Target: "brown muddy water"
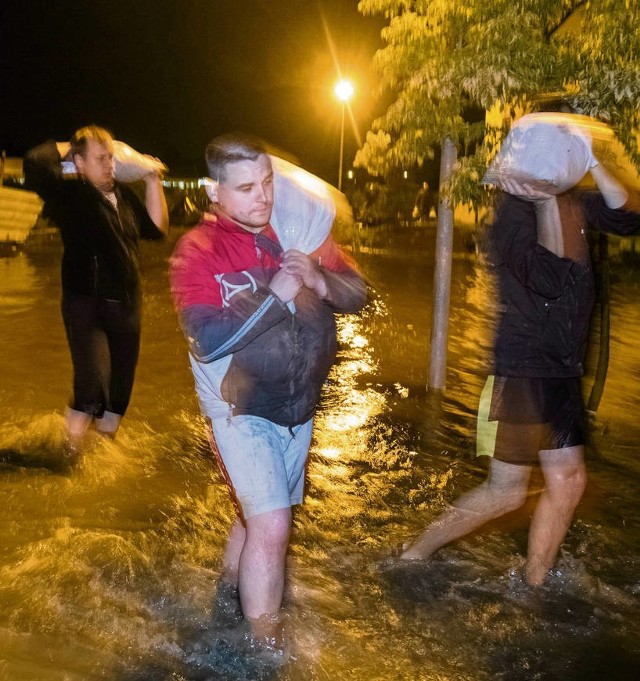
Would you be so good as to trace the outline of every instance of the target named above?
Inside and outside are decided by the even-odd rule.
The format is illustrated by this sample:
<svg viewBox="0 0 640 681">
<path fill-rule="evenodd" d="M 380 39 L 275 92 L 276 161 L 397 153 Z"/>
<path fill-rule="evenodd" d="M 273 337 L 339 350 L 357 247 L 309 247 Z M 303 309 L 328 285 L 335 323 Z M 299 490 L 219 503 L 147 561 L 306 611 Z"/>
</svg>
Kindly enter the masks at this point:
<svg viewBox="0 0 640 681">
<path fill-rule="evenodd" d="M 59 247 L 55 245 L 0 260 L 0 681 L 136 681 L 216 679 L 481 681 L 491 679 L 635 679 L 640 668 L 640 421 L 638 414 L 640 363 L 640 276 L 622 266 L 613 266 L 611 359 L 605 391 L 593 424 L 589 453 L 590 482 L 548 586 L 534 592 L 524 587 L 517 574 L 526 548 L 527 520 L 541 483 L 533 480 L 529 506 L 438 552 L 430 565 L 390 571 L 379 566 L 398 544 L 410 538 L 463 491 L 483 480 L 486 463 L 474 458 L 474 412 L 490 357 L 493 298 L 489 273 L 474 255 L 455 259 L 453 267 L 447 386 L 441 401 L 426 396 L 433 279 L 432 233 L 425 231 L 401 257 L 361 252 L 358 261 L 372 284 L 372 298 L 364 314 L 340 318 L 340 357 L 330 376 L 316 422 L 305 505 L 295 512 L 286 600 L 289 659 L 279 666 L 252 653 L 242 630 L 225 630 L 211 622 L 211 606 L 225 534 L 234 512 L 209 455 L 197 407 L 186 351 L 168 294 L 167 260 L 180 228 L 164 244 L 144 244 L 144 325 L 141 357 L 131 406 L 116 442 L 92 440 L 83 463 L 69 475 L 56 470 L 63 434 L 63 409 L 70 390 L 71 370 L 59 309 Z"/>
</svg>

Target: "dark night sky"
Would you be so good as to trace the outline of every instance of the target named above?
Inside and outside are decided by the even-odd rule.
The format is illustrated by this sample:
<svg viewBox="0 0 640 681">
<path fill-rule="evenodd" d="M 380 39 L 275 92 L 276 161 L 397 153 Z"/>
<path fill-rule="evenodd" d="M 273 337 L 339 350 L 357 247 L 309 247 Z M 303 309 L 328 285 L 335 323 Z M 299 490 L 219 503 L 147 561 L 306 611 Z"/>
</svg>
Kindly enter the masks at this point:
<svg viewBox="0 0 640 681">
<path fill-rule="evenodd" d="M 93 122 L 111 129 L 115 135 L 141 151 L 161 157 L 175 173 L 204 173 L 203 151 L 209 137 L 235 128 L 254 132 L 275 146 L 298 158 L 305 167 L 335 183 L 339 153 L 340 105 L 332 95 L 337 73 L 322 21 L 324 15 L 342 71 L 356 82 L 353 110 L 359 133 L 363 137 L 372 119 L 382 111 L 370 65 L 373 54 L 382 44 L 379 35 L 383 22 L 357 13 L 357 0 L 55 0 L 4 0 L 0 6 L 0 147 L 10 155 L 22 155 L 26 149 L 48 138 L 68 139 L 76 127 Z M 345 134 L 345 161 L 351 161 L 358 145 L 348 123 Z"/>
</svg>

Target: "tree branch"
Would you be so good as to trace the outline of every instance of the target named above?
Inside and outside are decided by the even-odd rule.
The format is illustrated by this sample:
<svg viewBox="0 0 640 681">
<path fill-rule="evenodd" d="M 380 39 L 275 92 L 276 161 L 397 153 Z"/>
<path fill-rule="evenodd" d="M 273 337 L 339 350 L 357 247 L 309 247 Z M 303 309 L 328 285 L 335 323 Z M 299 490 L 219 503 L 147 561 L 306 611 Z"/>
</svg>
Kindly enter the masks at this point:
<svg viewBox="0 0 640 681">
<path fill-rule="evenodd" d="M 546 32 L 546 37 L 549 41 L 553 36 L 574 13 L 581 7 L 587 4 L 588 0 L 579 0 L 576 5 L 566 11 L 561 17 L 557 24 Z"/>
</svg>

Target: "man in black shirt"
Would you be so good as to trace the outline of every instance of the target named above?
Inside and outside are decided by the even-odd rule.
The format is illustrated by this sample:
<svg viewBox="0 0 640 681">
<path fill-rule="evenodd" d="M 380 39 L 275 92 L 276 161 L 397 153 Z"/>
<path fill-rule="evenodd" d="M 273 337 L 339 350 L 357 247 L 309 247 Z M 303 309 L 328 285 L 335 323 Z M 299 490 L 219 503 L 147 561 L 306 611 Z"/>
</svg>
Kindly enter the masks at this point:
<svg viewBox="0 0 640 681">
<path fill-rule="evenodd" d="M 532 516 L 524 578 L 532 586 L 542 584 L 553 565 L 586 485 L 584 412 L 580 384 L 587 342 L 589 318 L 594 300 L 594 285 L 585 228 L 629 235 L 640 228 L 640 208 L 636 199 L 593 157 L 588 139 L 592 175 L 599 191 L 582 191 L 575 188 L 555 196 L 511 179 L 503 179 L 491 233 L 492 257 L 498 281 L 500 302 L 495 348 L 495 375 L 489 377 L 482 393 L 478 415 L 477 454 L 492 456 L 487 480 L 457 500 L 402 552 L 402 560 L 428 559 L 440 547 L 525 504 L 532 465 L 540 465 L 546 484 Z"/>
<path fill-rule="evenodd" d="M 62 263 L 62 312 L 74 368 L 73 397 L 66 411 L 67 444 L 70 454 L 79 451 L 84 434 L 94 421 L 98 433 L 114 438 L 129 403 L 139 351 L 141 298 L 139 264 L 139 238 L 160 239 L 168 230 L 168 212 L 159 173 L 153 170 L 142 177 L 145 185 L 144 206 L 132 190 L 115 180 L 114 141 L 109 132 L 96 126 L 88 126 L 77 130 L 70 142 L 47 142 L 29 151 L 24 157 L 24 172 L 27 187 L 37 192 L 46 203 L 47 209 L 60 231 L 64 248 Z M 63 173 L 63 160 L 75 164 L 74 175 Z"/>
</svg>

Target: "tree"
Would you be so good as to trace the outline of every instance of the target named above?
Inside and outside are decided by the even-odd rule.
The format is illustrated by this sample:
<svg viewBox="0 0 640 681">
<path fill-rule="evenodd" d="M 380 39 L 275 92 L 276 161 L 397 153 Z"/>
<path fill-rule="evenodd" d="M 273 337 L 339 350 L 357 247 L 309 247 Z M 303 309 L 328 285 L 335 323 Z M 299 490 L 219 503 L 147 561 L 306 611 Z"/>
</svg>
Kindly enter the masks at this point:
<svg viewBox="0 0 640 681">
<path fill-rule="evenodd" d="M 536 96 L 561 93 L 578 112 L 597 117 L 611 125 L 639 167 L 638 133 L 640 128 L 640 31 L 640 2 L 630 0 L 360 0 L 360 13 L 384 15 L 390 23 L 381 31 L 386 46 L 376 53 L 374 65 L 379 75 L 381 92 L 390 91 L 395 98 L 383 116 L 375 120 L 355 161 L 373 174 L 385 174 L 392 166 L 418 164 L 434 156 L 434 150 L 447 135 L 463 153 L 451 189 L 453 201 L 473 204 L 484 201 L 479 180 L 515 115 L 528 111 Z M 493 112 L 493 118 L 479 121 L 468 114 L 477 108 Z"/>
</svg>

